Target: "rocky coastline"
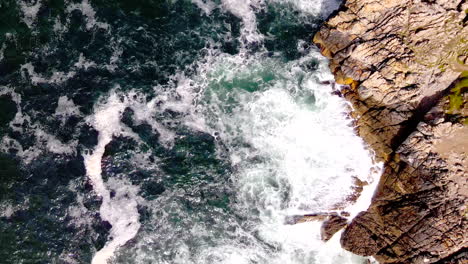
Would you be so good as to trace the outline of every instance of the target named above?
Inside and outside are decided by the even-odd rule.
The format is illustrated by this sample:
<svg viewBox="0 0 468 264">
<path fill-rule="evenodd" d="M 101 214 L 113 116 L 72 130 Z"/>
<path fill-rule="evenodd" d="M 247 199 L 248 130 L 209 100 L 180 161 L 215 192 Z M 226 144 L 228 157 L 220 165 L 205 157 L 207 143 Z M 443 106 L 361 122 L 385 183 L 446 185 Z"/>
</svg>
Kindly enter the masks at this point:
<svg viewBox="0 0 468 264">
<path fill-rule="evenodd" d="M 330 60 L 330 68 L 337 82 L 348 86 L 340 92 L 352 105 L 358 133 L 376 153 L 377 158 L 385 163 L 384 171 L 369 208 L 357 216 L 345 228 L 341 238 L 342 247 L 358 255 L 372 256 L 380 263 L 468 263 L 468 198 L 468 103 L 468 7 L 468 0 L 347 0 L 336 13 L 331 16 L 314 37 L 314 42 Z"/>
</svg>

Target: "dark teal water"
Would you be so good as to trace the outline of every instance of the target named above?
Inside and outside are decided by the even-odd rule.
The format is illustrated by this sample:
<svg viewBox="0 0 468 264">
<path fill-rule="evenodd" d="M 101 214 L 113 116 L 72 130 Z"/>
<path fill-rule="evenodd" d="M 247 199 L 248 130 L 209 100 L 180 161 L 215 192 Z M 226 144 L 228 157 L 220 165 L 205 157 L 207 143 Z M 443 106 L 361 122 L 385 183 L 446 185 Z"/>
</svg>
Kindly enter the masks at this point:
<svg viewBox="0 0 468 264">
<path fill-rule="evenodd" d="M 92 263 L 187 263 L 359 263 L 360 259 L 342 251 L 336 246 L 319 242 L 316 224 L 299 227 L 283 225 L 287 215 L 329 210 L 351 192 L 351 176 L 367 177 L 372 164 L 370 156 L 350 126 L 345 103 L 331 94 L 331 86 L 326 83 L 332 79 L 324 60 L 309 41 L 323 19 L 339 5 L 334 1 L 150 0 L 94 0 L 74 1 L 52 0 L 0 0 L 0 232 L 0 263 Z"/>
</svg>

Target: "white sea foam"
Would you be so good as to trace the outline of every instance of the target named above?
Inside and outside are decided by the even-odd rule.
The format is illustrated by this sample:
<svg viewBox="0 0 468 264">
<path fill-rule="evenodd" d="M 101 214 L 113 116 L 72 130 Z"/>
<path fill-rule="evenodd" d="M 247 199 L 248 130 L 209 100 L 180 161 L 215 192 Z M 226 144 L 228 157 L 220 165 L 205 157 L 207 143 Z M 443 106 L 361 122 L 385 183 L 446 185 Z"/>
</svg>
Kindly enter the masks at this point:
<svg viewBox="0 0 468 264">
<path fill-rule="evenodd" d="M 17 113 L 16 113 L 14 118 L 9 124 L 10 127 L 13 131 L 22 132 L 24 131 L 23 124 L 27 123 L 28 124 L 32 124 L 32 122 L 30 116 L 22 112 L 22 110 L 19 106 L 17 109 L 18 109 Z"/>
<path fill-rule="evenodd" d="M 24 113 L 21 108 L 21 95 L 17 93 L 12 89 L 7 87 L 3 87 L 0 90 L 0 95 L 8 94 L 17 106 L 17 111 L 14 118 L 9 124 L 10 128 L 14 131 L 22 133 L 30 132 L 34 133 L 36 141 L 34 145 L 25 149 L 23 147 L 17 140 L 5 135 L 1 140 L 0 150 L 4 152 L 9 152 L 10 148 L 16 150 L 18 155 L 24 164 L 29 164 L 38 157 L 45 151 L 47 151 L 58 154 L 71 155 L 76 154 L 76 149 L 78 142 L 75 140 L 65 143 L 62 142 L 53 135 L 49 133 L 38 123 L 33 121 L 29 115 Z M 64 98 L 59 99 L 59 105 L 56 111 L 56 115 L 63 117 L 76 112 L 72 109 L 73 101 L 67 101 L 65 96 Z"/>
<path fill-rule="evenodd" d="M 57 154 L 72 155 L 76 154 L 76 148 L 78 143 L 75 139 L 65 144 L 59 140 L 54 136 L 46 132 L 35 124 L 31 128 L 34 132 L 36 141 L 34 145 L 25 149 L 23 147 L 18 141 L 8 136 L 4 136 L 1 140 L 1 144 L 0 151 L 5 152 L 9 152 L 10 149 L 13 149 L 17 151 L 17 155 L 22 158 L 21 159 L 24 164 L 28 164 L 40 156 L 44 151 L 48 151 Z"/>
<path fill-rule="evenodd" d="M 87 70 L 91 67 L 95 67 L 96 66 L 95 62 L 87 60 L 81 52 L 78 60 L 68 72 L 56 71 L 52 71 L 52 75 L 48 77 L 43 76 L 43 75 L 36 72 L 34 65 L 30 62 L 21 65 L 21 73 L 23 78 L 30 78 L 32 84 L 36 85 L 42 83 L 48 83 L 61 84 L 72 78 L 77 74 L 77 70 L 82 69 Z M 109 70 L 115 70 L 115 63 L 120 55 L 122 51 L 120 49 L 120 53 L 114 53 L 110 60 L 110 64 L 107 66 Z M 24 71 L 28 72 L 28 76 L 26 76 Z"/>
<path fill-rule="evenodd" d="M 216 8 L 216 4 L 213 1 L 209 0 L 193 0 L 191 1 L 199 7 L 199 8 L 203 10 L 206 15 L 210 15 L 212 11 Z"/>
<path fill-rule="evenodd" d="M 87 60 L 83 54 L 84 53 L 80 53 L 80 56 L 78 62 L 74 64 L 74 66 L 80 69 L 83 69 L 88 70 L 88 68 L 97 66 L 96 65 L 96 63 L 92 61 Z"/>
<path fill-rule="evenodd" d="M 21 157 L 23 163 L 28 164 L 41 154 L 40 150 L 34 147 L 31 147 L 25 150 L 23 148 L 21 144 L 16 140 L 12 138 L 5 134 L 1 139 L 0 143 L 0 151 L 7 153 L 12 149 L 16 150 L 19 157 Z M 2 87 L 0 87 L 0 95 L 9 95 L 12 100 L 16 103 L 17 107 L 17 111 L 14 118 L 9 124 L 10 129 L 17 132 L 24 133 L 23 123 L 32 124 L 31 119 L 27 114 L 23 114 L 22 110 L 20 106 L 21 102 L 21 95 L 15 92 L 12 88 L 5 86 Z"/>
<path fill-rule="evenodd" d="M 383 169 L 383 162 L 378 162 L 380 163 L 375 163 L 373 167 L 371 168 L 367 178 L 364 180 L 369 184 L 365 186 L 364 185 L 363 190 L 360 194 L 358 199 L 353 203 L 347 206 L 345 210 L 350 213 L 350 220 L 357 216 L 361 212 L 367 210 L 371 204 L 374 193 L 378 185 L 380 176 L 381 176 Z"/>
<path fill-rule="evenodd" d="M 6 44 L 5 41 L 2 45 L 2 47 L 0 49 L 0 63 L 4 58 L 4 52 L 6 48 Z"/>
<path fill-rule="evenodd" d="M 68 213 L 67 215 L 73 219 L 73 223 L 75 227 L 80 227 L 83 229 L 77 229 L 80 230 L 85 230 L 86 226 L 90 226 L 91 224 L 90 216 L 91 212 L 85 207 L 83 201 L 83 196 L 78 192 L 74 192 L 77 193 L 76 200 L 77 204 L 75 205 L 71 205 L 68 209 Z"/>
<path fill-rule="evenodd" d="M 38 13 L 42 4 L 41 0 L 36 0 L 34 4 L 29 3 L 26 1 L 19 1 L 21 12 L 22 10 L 23 17 L 22 15 L 23 21 L 28 27 L 32 29 L 35 22 L 36 22 Z"/>
<path fill-rule="evenodd" d="M 10 218 L 13 214 L 14 214 L 15 210 L 14 206 L 7 202 L 3 202 L 1 203 L 0 204 L 0 217 Z"/>
<path fill-rule="evenodd" d="M 244 46 L 251 44 L 260 44 L 267 37 L 258 32 L 256 13 L 266 8 L 266 5 L 274 3 L 286 4 L 290 4 L 302 14 L 318 16 L 325 18 L 340 6 L 341 0 L 222 0 L 220 5 L 216 6 L 211 0 L 192 0 L 205 14 L 209 15 L 215 8 L 219 8 L 234 15 L 242 20 L 242 24 L 240 41 L 243 48 Z"/>
<path fill-rule="evenodd" d="M 304 13 L 311 15 L 319 15 L 325 18 L 329 15 L 335 10 L 337 9 L 342 1 L 340 0 L 269 0 L 270 2 L 283 3 L 287 3 L 292 4 L 295 8 Z"/>
<path fill-rule="evenodd" d="M 78 106 L 75 105 L 73 101 L 66 96 L 60 96 L 58 100 L 57 107 L 55 111 L 54 115 L 61 120 L 62 125 L 64 125 L 68 118 L 72 116 L 77 116 L 81 115 L 81 113 Z"/>
<path fill-rule="evenodd" d="M 24 197 L 24 201 L 21 202 L 23 203 L 17 203 L 19 202 L 15 200 L 16 204 L 12 202 L 14 201 L 8 200 L 3 200 L 0 204 L 0 217 L 11 218 L 15 213 L 16 212 L 22 210 L 27 210 L 29 206 L 29 197 Z"/>
<path fill-rule="evenodd" d="M 183 190 L 166 191 L 157 201 L 145 203 L 159 214 L 151 225 L 170 229 L 140 234 L 133 261 L 137 263 L 153 262 L 165 263 L 156 253 L 151 251 L 151 245 L 158 241 L 177 248 L 177 254 L 172 263 L 311 263 L 361 263 L 363 259 L 341 249 L 337 235 L 325 244 L 320 238 L 320 223 L 312 222 L 296 225 L 285 225 L 285 219 L 292 215 L 333 211 L 337 204 L 346 203 L 345 198 L 352 193 L 353 176 L 372 183 L 355 206 L 351 208 L 353 216 L 360 210 L 366 209 L 376 183 L 372 155 L 365 147 L 363 141 L 355 135 L 348 113 L 348 103 L 341 98 L 331 95 L 332 87 L 320 83 L 334 79 L 327 67 L 327 62 L 316 50 L 298 60 L 287 63 L 258 54 L 252 57 L 223 54 L 215 50 L 207 50 L 207 56 L 196 66 L 197 74 L 189 78 L 179 73 L 172 79 L 178 95 L 176 100 L 168 93 L 160 93 L 156 101 L 160 102 L 158 111 L 169 109 L 182 112 L 184 125 L 216 136 L 220 138 L 219 153 L 226 153 L 226 147 L 235 172 L 230 176 L 236 191 L 235 203 L 230 205 L 236 213 L 245 219 L 243 225 L 254 225 L 253 230 L 245 229 L 230 218 L 214 218 L 221 222 L 209 227 L 201 223 L 195 223 L 189 219 L 175 227 L 166 219 L 174 212 L 181 213 L 184 209 L 177 203 L 177 197 L 187 195 Z M 147 104 L 149 113 L 141 112 L 136 119 L 147 120 L 154 114 L 150 109 L 156 105 L 155 100 Z M 214 242 L 202 244 L 197 248 L 193 248 L 190 241 L 213 236 Z M 184 229 L 187 225 L 191 225 L 176 242 L 170 237 L 180 228 Z M 304 66 L 314 60 L 319 62 L 318 71 L 310 72 Z M 244 90 L 249 83 L 259 85 L 255 92 Z M 219 227 L 225 234 L 220 238 L 215 235 Z M 270 82 L 263 81 L 264 76 L 273 76 Z M 197 215 L 188 215 L 184 217 L 196 219 Z M 252 215 L 252 211 L 258 211 L 258 216 Z M 265 244 L 277 249 L 271 250 Z M 234 233 L 226 230 L 235 229 Z M 147 109 L 141 104 L 141 109 Z"/>
<path fill-rule="evenodd" d="M 3 95 L 9 95 L 12 100 L 16 103 L 17 107 L 17 111 L 14 118 L 13 119 L 9 124 L 10 128 L 14 131 L 21 132 L 23 131 L 22 124 L 26 121 L 30 123 L 31 123 L 29 116 L 25 115 L 23 115 L 22 110 L 20 106 L 21 102 L 21 95 L 15 92 L 15 90 L 11 88 L 6 86 L 2 86 L 1 88 L 0 86 L 0 96 Z"/>
<path fill-rule="evenodd" d="M 21 157 L 21 159 L 22 163 L 27 164 L 31 163 L 34 160 L 41 155 L 42 151 L 41 149 L 34 147 L 30 147 L 26 149 L 23 149 L 22 145 L 16 140 L 11 138 L 7 136 L 4 136 L 1 141 L 0 150 L 3 152 L 9 152 L 10 149 L 13 149 L 17 151 L 17 156 Z"/>
<path fill-rule="evenodd" d="M 284 219 L 289 215 L 323 212 L 330 211 L 350 194 L 354 176 L 367 181 L 373 180 L 371 170 L 374 166 L 371 154 L 365 148 L 362 140 L 356 136 L 351 125 L 351 121 L 347 116 L 347 103 L 341 98 L 331 95 L 331 86 L 319 84 L 319 80 L 332 80 L 333 77 L 326 68 L 326 63 L 316 51 L 298 61 L 282 65 L 275 60 L 256 58 L 246 61 L 238 57 L 218 56 L 201 78 L 216 77 L 207 83 L 212 86 L 217 82 L 232 83 L 235 78 L 247 78 L 258 69 L 271 70 L 279 79 L 258 92 L 252 93 L 247 92 L 240 86 L 228 93 L 228 97 L 221 91 L 211 92 L 209 109 L 206 116 L 213 130 L 218 132 L 222 142 L 228 146 L 233 164 L 240 170 L 232 177 L 239 191 L 238 211 L 248 212 L 250 208 L 258 208 L 263 223 L 258 227 L 260 238 L 274 244 L 280 244 L 283 249 L 270 263 L 304 263 L 309 259 L 321 259 L 319 263 L 336 263 L 335 259 L 340 259 L 342 263 L 353 263 L 354 256 L 340 249 L 339 243 L 328 242 L 334 246 L 326 246 L 319 238 L 319 224 L 304 224 L 292 227 L 284 224 Z M 321 64 L 317 73 L 310 73 L 301 69 L 300 64 L 311 58 L 320 60 Z M 300 100 L 309 96 L 316 98 L 313 106 Z M 244 252 L 243 261 L 252 261 L 258 252 L 251 256 Z M 232 108 L 226 107 L 226 100 L 239 102 Z M 367 198 L 372 195 L 373 190 L 369 189 L 365 193 Z M 248 148 L 240 147 L 239 142 L 247 143 Z M 354 208 L 365 209 L 365 202 Z M 310 235 L 305 240 L 304 232 Z M 288 198 L 283 197 L 287 193 Z M 326 254 L 320 253 L 325 250 Z"/>
<path fill-rule="evenodd" d="M 72 155 L 76 154 L 76 148 L 78 144 L 78 140 L 72 140 L 66 144 L 62 142 L 53 135 L 48 133 L 39 127 L 35 129 L 36 142 L 35 147 L 36 149 L 41 147 L 53 153 L 60 154 Z"/>
<path fill-rule="evenodd" d="M 88 209 L 85 205 L 85 194 L 81 193 L 79 186 L 82 179 L 74 179 L 76 180 L 71 180 L 67 188 L 76 195 L 76 199 L 74 203 L 70 205 L 67 209 L 67 218 L 70 218 L 69 224 L 73 225 L 77 233 L 74 235 L 77 237 L 82 238 L 87 236 L 89 230 L 93 228 L 93 219 L 95 212 Z M 59 262 L 74 264 L 81 263 L 76 251 L 69 251 L 65 250 L 59 257 Z"/>
<path fill-rule="evenodd" d="M 242 20 L 241 37 L 240 37 L 242 48 L 245 48 L 245 45 L 252 44 L 259 44 L 263 42 L 264 36 L 258 32 L 257 25 L 257 18 L 255 13 L 259 11 L 264 8 L 265 2 L 262 0 L 222 0 L 222 8 L 226 10 Z"/>
<path fill-rule="evenodd" d="M 66 27 L 61 21 L 59 17 L 58 16 L 55 20 L 53 27 L 54 32 L 58 34 L 63 33 L 65 31 Z"/>
<path fill-rule="evenodd" d="M 80 3 L 72 3 L 68 5 L 67 9 L 68 13 L 74 10 L 79 10 L 86 18 L 86 29 L 89 30 L 93 29 L 95 27 L 101 28 L 107 30 L 110 28 L 109 24 L 102 22 L 97 21 L 96 17 L 96 13 L 88 0 L 84 0 Z"/>
<path fill-rule="evenodd" d="M 111 72 L 113 72 L 118 68 L 117 63 L 120 58 L 123 52 L 123 49 L 119 46 L 118 41 L 117 43 L 113 43 L 111 44 L 113 51 L 108 64 L 104 66 Z"/>
<path fill-rule="evenodd" d="M 152 127 L 153 131 L 159 133 L 160 137 L 159 138 L 160 143 L 165 147 L 170 148 L 173 144 L 176 136 L 175 132 L 155 120 L 153 115 L 156 113 L 157 108 L 154 107 L 154 104 L 157 99 L 155 99 L 145 104 L 146 103 L 140 104 L 133 103 L 132 108 L 135 114 L 134 121 L 135 119 L 136 124 L 147 123 Z"/>
<path fill-rule="evenodd" d="M 95 106 L 94 114 L 86 119 L 99 133 L 97 146 L 89 153 L 83 153 L 84 161 L 87 175 L 91 182 L 94 190 L 98 195 L 102 197 L 102 204 L 100 210 L 100 215 L 103 221 L 108 221 L 112 226 L 110 233 L 110 240 L 93 257 L 92 263 L 95 264 L 107 263 L 117 249 L 135 236 L 140 228 L 139 215 L 137 208 L 138 203 L 141 199 L 138 195 L 138 187 L 125 180 L 121 179 L 111 178 L 106 182 L 102 179 L 101 161 L 107 144 L 111 142 L 113 136 L 124 135 L 122 136 L 137 137 L 120 122 L 121 116 L 125 108 L 131 105 L 130 99 L 124 95 L 121 95 L 114 91 L 111 91 L 108 97 Z M 115 195 L 111 196 L 110 190 L 114 191 Z"/>
<path fill-rule="evenodd" d="M 75 76 L 77 72 L 73 71 L 70 71 L 67 73 L 59 71 L 54 71 L 50 77 L 43 77 L 42 75 L 35 72 L 35 67 L 29 62 L 30 63 L 23 64 L 21 67 L 21 73 L 23 78 L 27 78 L 26 77 L 23 70 L 27 71 L 32 84 L 49 83 L 53 83 L 60 84 Z"/>
<path fill-rule="evenodd" d="M 257 27 L 256 16 L 254 8 L 259 9 L 263 8 L 264 2 L 263 0 L 222 0 L 222 8 L 226 10 L 242 20 L 242 44 L 246 44 L 259 42 L 263 41 L 263 36 L 258 32 Z"/>
<path fill-rule="evenodd" d="M 346 197 L 352 193 L 353 177 L 370 182 L 356 204 L 348 206 L 353 216 L 368 206 L 379 174 L 379 165 L 374 163 L 371 155 L 360 138 L 356 136 L 348 116 L 349 106 L 342 98 L 331 95 L 331 87 L 322 82 L 334 79 L 327 67 L 327 61 L 314 50 L 299 60 L 286 63 L 280 59 L 263 54 L 247 55 L 242 51 L 236 55 L 223 54 L 216 50 L 207 48 L 205 57 L 193 67 L 196 71 L 195 76 L 186 76 L 181 72 L 173 76 L 168 89 L 155 88 L 157 96 L 149 102 L 137 93 L 131 92 L 125 95 L 112 92 L 107 99 L 96 106 L 94 115 L 88 120 L 99 132 L 99 143 L 91 154 L 84 154 L 87 173 L 97 193 L 103 197 L 101 217 L 112 224 L 111 238 L 93 259 L 93 263 L 106 263 L 118 248 L 134 237 L 140 229 L 136 204 L 144 204 L 158 214 L 136 239 L 131 261 L 137 263 L 166 263 L 163 257 L 171 255 L 171 249 L 177 252 L 170 263 L 299 263 L 361 263 L 363 259 L 341 249 L 338 234 L 325 244 L 320 238 L 320 222 L 311 222 L 295 225 L 285 225 L 285 219 L 292 215 L 334 211 L 337 204 L 346 204 Z M 235 188 L 234 202 L 229 203 L 236 215 L 243 219 L 241 224 L 232 216 L 222 215 L 221 208 L 208 212 L 214 221 L 210 224 L 193 221 L 203 213 L 194 211 L 184 216 L 184 206 L 178 198 L 191 195 L 192 199 L 201 199 L 184 189 L 167 190 L 154 201 L 144 201 L 136 195 L 138 188 L 122 179 L 111 178 L 106 184 L 101 177 L 101 161 L 105 146 L 115 134 L 128 133 L 120 121 L 120 115 L 127 106 L 134 110 L 134 123 L 149 123 L 154 130 L 162 134 L 160 140 L 169 149 L 176 136 L 170 124 L 157 122 L 154 117 L 168 109 L 183 114 L 170 122 L 181 122 L 187 127 L 214 135 L 219 139 L 218 152 L 229 156 L 234 171 L 229 176 Z M 264 7 L 264 1 L 245 1 L 223 0 L 220 7 L 240 18 L 243 26 L 240 39 L 249 43 L 263 40 L 257 31 L 255 11 Z M 290 1 L 292 5 L 304 12 L 317 14 L 329 12 L 322 1 L 313 3 L 321 6 L 320 10 L 307 5 L 306 1 Z M 129 194 L 111 199 L 109 189 L 123 188 Z M 318 71 L 307 71 L 307 64 L 314 60 L 319 62 Z M 179 214 L 178 223 L 170 222 L 173 214 Z M 196 1 L 202 10 L 207 1 Z M 127 207 L 125 211 L 117 211 L 116 206 Z M 258 86 L 249 90 L 248 85 Z M 213 9 L 206 9 L 208 15 Z"/>
</svg>

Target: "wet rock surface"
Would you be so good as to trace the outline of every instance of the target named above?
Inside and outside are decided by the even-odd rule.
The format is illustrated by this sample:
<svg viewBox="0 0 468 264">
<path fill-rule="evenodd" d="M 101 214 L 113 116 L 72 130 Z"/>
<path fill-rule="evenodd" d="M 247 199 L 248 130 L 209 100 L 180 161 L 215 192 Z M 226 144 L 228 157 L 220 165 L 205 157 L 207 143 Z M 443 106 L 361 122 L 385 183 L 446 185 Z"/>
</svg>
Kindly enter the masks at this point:
<svg viewBox="0 0 468 264">
<path fill-rule="evenodd" d="M 332 238 L 333 235 L 340 230 L 346 226 L 348 222 L 346 218 L 336 215 L 332 215 L 324 222 L 323 223 L 321 229 L 321 237 L 323 241 L 327 241 Z"/>
<path fill-rule="evenodd" d="M 326 242 L 332 238 L 334 234 L 341 230 L 348 224 L 348 219 L 345 217 L 349 217 L 349 213 L 345 212 L 341 212 L 340 215 L 334 212 L 332 213 L 318 213 L 303 215 L 296 215 L 285 218 L 285 223 L 291 225 L 304 223 L 309 222 L 322 222 L 321 231 L 321 239 Z"/>
<path fill-rule="evenodd" d="M 379 159 L 385 162 L 385 168 L 371 205 L 367 211 L 360 213 L 344 231 L 341 240 L 343 248 L 360 255 L 373 256 L 381 263 L 467 263 L 467 198 L 468 194 L 467 153 L 468 142 L 466 90 L 468 43 L 468 2 L 459 0 L 412 1 L 394 0 L 377 1 L 372 0 L 348 0 L 336 14 L 328 20 L 313 40 L 330 60 L 330 67 L 336 77 L 336 82 L 350 86 L 341 92 L 353 105 L 357 131 L 375 151 Z"/>
</svg>

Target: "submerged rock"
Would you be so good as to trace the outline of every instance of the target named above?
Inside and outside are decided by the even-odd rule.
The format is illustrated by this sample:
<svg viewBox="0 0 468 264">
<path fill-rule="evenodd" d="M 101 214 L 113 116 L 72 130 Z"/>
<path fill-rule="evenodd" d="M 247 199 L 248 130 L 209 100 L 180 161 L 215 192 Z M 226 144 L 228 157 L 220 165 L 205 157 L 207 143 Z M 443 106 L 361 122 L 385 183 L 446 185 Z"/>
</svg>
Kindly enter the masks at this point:
<svg viewBox="0 0 468 264">
<path fill-rule="evenodd" d="M 331 213 L 313 213 L 315 214 L 300 215 L 296 215 L 288 217 L 285 219 L 285 223 L 290 225 L 297 224 L 314 221 L 323 221 L 327 219 L 330 214 Z"/>
<path fill-rule="evenodd" d="M 350 86 L 341 93 L 353 104 L 358 133 L 375 150 L 377 157 L 386 164 L 371 205 L 367 211 L 360 213 L 344 231 L 341 240 L 343 248 L 360 255 L 373 256 L 382 263 L 467 263 L 466 249 L 468 245 L 467 218 L 468 184 L 467 180 L 468 146 L 466 78 L 468 47 L 468 2 L 460 0 L 413 1 L 395 0 L 382 1 L 368 0 L 348 0 L 334 17 L 328 20 L 314 38 L 324 55 L 330 58 L 330 67 L 338 83 Z"/>
<path fill-rule="evenodd" d="M 321 238 L 323 241 L 327 241 L 332 238 L 335 233 L 342 229 L 347 225 L 348 221 L 344 216 L 349 216 L 349 214 L 345 212 L 341 212 L 341 216 L 336 213 L 318 213 L 305 215 L 301 215 L 291 216 L 286 219 L 284 223 L 291 225 L 303 223 L 308 222 L 323 222 L 321 228 Z"/>
<path fill-rule="evenodd" d="M 346 226 L 348 222 L 346 218 L 336 215 L 332 215 L 328 217 L 328 219 L 324 222 L 323 223 L 321 229 L 321 238 L 323 241 L 327 241 L 332 238 L 333 235 L 340 230 Z"/>
</svg>

